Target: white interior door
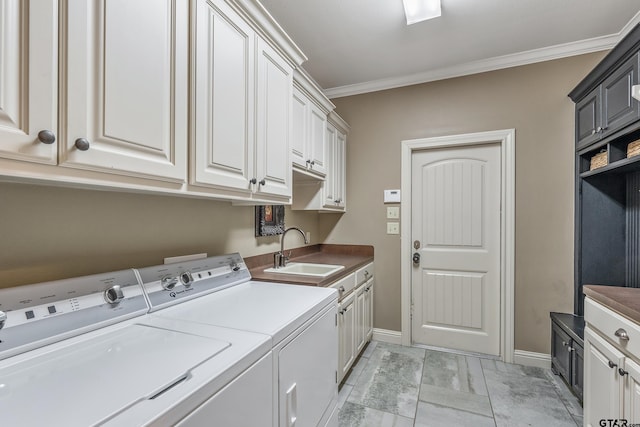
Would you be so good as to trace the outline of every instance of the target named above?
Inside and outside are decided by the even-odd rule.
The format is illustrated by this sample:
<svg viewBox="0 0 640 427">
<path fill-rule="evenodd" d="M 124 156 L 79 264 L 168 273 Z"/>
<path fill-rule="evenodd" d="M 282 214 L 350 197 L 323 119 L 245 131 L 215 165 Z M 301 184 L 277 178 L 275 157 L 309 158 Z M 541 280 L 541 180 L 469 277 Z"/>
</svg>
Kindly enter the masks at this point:
<svg viewBox="0 0 640 427">
<path fill-rule="evenodd" d="M 501 311 L 500 254 L 501 148 L 499 143 L 415 151 L 412 155 L 412 239 L 415 253 L 421 258 L 413 264 L 412 279 L 412 339 L 414 343 L 494 355 L 500 355 L 500 315 Z"/>
</svg>

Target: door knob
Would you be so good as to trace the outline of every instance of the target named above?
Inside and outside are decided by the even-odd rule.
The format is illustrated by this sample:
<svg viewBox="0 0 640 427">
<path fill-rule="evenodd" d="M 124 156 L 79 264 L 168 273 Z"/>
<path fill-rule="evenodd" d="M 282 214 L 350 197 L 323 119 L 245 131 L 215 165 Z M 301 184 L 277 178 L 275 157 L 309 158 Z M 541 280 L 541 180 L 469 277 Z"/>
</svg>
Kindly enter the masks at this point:
<svg viewBox="0 0 640 427">
<path fill-rule="evenodd" d="M 52 131 L 48 130 L 41 130 L 38 134 L 38 139 L 41 143 L 48 144 L 53 144 L 55 141 L 55 135 Z"/>
<path fill-rule="evenodd" d="M 85 138 L 77 138 L 75 142 L 75 146 L 78 150 L 83 151 L 87 151 L 90 147 L 90 142 Z"/>
<path fill-rule="evenodd" d="M 417 252 L 413 254 L 413 263 L 416 264 L 416 265 L 420 263 L 420 254 Z"/>
</svg>

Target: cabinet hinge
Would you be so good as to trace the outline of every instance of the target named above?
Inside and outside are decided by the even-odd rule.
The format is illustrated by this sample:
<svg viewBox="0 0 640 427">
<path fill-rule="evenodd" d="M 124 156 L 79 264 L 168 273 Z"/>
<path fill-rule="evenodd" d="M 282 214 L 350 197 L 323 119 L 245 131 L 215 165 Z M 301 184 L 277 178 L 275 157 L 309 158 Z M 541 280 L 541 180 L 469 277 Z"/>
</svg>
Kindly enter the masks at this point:
<svg viewBox="0 0 640 427">
<path fill-rule="evenodd" d="M 338 373 L 339 372 L 335 371 L 335 382 L 337 385 L 338 381 Z"/>
<path fill-rule="evenodd" d="M 335 326 L 338 326 L 337 312 L 334 316 L 335 320 Z"/>
</svg>

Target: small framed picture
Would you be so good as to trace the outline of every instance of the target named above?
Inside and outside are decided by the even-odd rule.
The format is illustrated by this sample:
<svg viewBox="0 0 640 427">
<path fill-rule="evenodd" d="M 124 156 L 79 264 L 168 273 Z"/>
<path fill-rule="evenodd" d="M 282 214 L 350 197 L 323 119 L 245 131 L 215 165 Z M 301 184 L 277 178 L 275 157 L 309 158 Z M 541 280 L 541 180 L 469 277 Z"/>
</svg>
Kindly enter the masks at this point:
<svg viewBox="0 0 640 427">
<path fill-rule="evenodd" d="M 283 234 L 285 229 L 284 220 L 285 209 L 284 205 L 264 205 L 255 207 L 255 237 L 266 236 L 270 236 Z"/>
</svg>

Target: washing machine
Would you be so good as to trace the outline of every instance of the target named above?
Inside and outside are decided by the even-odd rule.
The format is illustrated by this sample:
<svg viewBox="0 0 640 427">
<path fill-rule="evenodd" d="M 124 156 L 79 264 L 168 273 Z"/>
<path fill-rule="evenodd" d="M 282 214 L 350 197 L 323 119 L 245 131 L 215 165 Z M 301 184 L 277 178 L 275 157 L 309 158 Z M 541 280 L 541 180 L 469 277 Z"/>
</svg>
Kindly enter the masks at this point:
<svg viewBox="0 0 640 427">
<path fill-rule="evenodd" d="M 271 336 L 273 357 L 273 387 L 274 425 L 303 427 L 337 426 L 337 379 L 338 353 L 337 304 L 338 294 L 336 289 L 253 281 L 241 256 L 236 253 L 227 255 L 166 265 L 153 266 L 137 270 L 154 318 L 188 322 L 201 325 L 216 326 Z M 175 304 L 175 300 L 184 300 L 184 304 Z"/>
<path fill-rule="evenodd" d="M 148 313 L 150 306 L 134 270 L 120 271 L 0 290 L 0 423 L 7 426 L 88 426 L 101 425 L 118 426 L 171 425 L 192 426 L 212 425 L 229 426 L 273 426 L 273 364 L 272 339 L 270 335 L 165 318 L 153 318 Z M 207 414 L 206 422 L 190 415 L 194 413 Z"/>
</svg>

